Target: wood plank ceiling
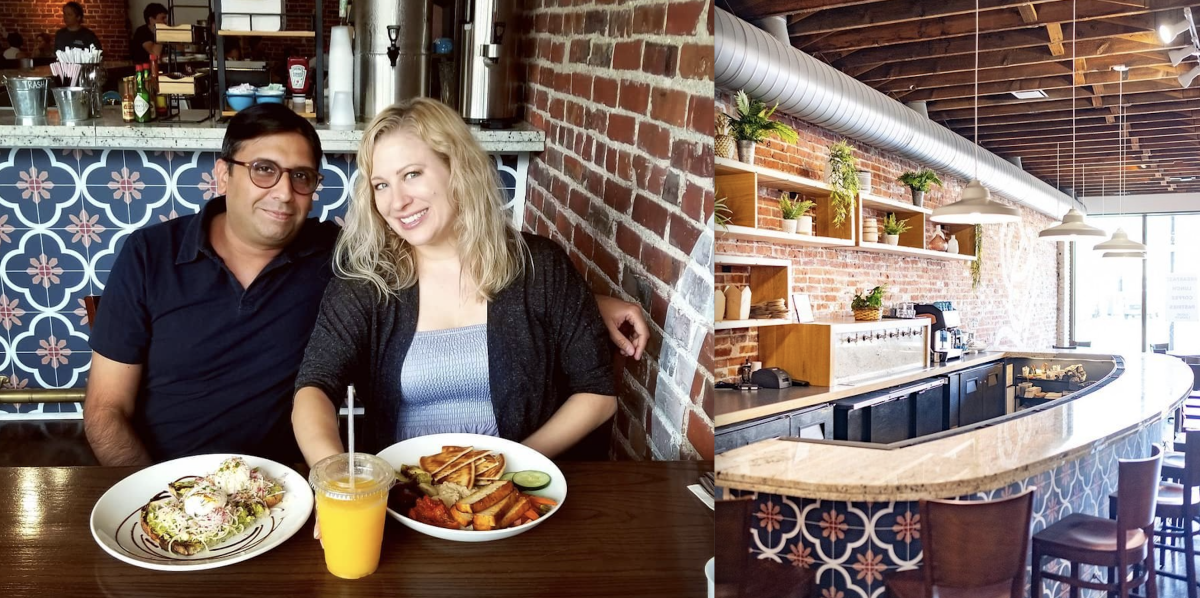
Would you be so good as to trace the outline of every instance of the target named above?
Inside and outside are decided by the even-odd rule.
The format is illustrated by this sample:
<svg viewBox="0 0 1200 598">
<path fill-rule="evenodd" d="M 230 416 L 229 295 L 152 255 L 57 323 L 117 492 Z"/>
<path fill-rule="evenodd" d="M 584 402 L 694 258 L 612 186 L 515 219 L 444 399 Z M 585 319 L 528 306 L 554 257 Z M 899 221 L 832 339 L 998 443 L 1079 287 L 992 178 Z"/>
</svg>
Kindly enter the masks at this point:
<svg viewBox="0 0 1200 598">
<path fill-rule="evenodd" d="M 1192 45 L 1188 31 L 1164 45 L 1157 32 L 1159 25 L 1183 20 L 1183 7 L 1200 7 L 1200 3 L 1177 0 L 1077 0 L 1073 21 L 1071 0 L 979 0 L 979 144 L 1000 156 L 1021 159 L 1025 170 L 1054 186 L 1079 189 L 1078 196 L 1117 195 L 1119 175 L 1124 169 L 1126 194 L 1200 192 L 1200 77 L 1186 90 L 1177 78 L 1198 65 L 1195 55 L 1172 67 L 1168 51 Z M 750 22 L 766 16 L 786 16 L 792 45 L 901 102 L 925 102 L 930 118 L 969 139 L 974 139 L 975 0 L 717 0 L 717 5 Z M 1124 165 L 1118 160 L 1120 145 L 1118 115 L 1120 73 L 1112 68 L 1127 65 L 1123 87 L 1128 137 Z M 1017 99 L 1011 92 L 1041 90 L 1047 98 Z M 1072 92 L 1075 106 L 1075 149 L 1072 161 Z"/>
</svg>

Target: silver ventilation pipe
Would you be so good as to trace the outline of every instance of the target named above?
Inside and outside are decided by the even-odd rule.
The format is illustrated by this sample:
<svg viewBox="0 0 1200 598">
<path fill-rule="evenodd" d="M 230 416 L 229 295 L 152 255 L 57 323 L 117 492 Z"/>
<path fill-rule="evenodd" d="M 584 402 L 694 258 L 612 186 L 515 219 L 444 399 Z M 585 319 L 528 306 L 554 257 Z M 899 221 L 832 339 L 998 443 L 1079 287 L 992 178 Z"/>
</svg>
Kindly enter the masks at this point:
<svg viewBox="0 0 1200 598">
<path fill-rule="evenodd" d="M 905 106 L 924 117 L 928 118 L 927 101 L 912 101 L 905 103 Z"/>
<path fill-rule="evenodd" d="M 726 89 L 743 89 L 750 95 L 770 104 L 778 103 L 781 111 L 823 128 L 936 169 L 952 173 L 966 180 L 974 178 L 976 154 L 978 149 L 978 180 L 994 193 L 1044 214 L 1059 218 L 1071 207 L 1086 211 L 1083 205 L 997 156 L 879 92 L 796 49 L 724 10 L 717 8 L 715 17 L 714 77 L 717 85 Z"/>
<path fill-rule="evenodd" d="M 790 46 L 790 36 L 788 31 L 786 18 L 782 16 L 772 16 L 756 21 L 755 25 L 770 34 L 782 44 Z"/>
</svg>

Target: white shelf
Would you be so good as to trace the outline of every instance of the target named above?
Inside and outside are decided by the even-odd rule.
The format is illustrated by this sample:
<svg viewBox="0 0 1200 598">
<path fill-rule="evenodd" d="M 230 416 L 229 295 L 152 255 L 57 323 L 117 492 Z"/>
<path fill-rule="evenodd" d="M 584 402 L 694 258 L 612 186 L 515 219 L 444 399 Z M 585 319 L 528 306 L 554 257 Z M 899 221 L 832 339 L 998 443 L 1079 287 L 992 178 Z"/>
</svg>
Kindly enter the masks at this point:
<svg viewBox="0 0 1200 598">
<path fill-rule="evenodd" d="M 758 175 L 757 179 L 758 185 L 780 190 L 796 192 L 813 195 L 828 195 L 830 189 L 829 185 L 821 181 L 750 164 L 746 164 L 735 160 L 719 157 L 714 159 L 714 176 L 753 173 Z"/>
<path fill-rule="evenodd" d="M 965 261 L 975 261 L 975 256 L 971 255 L 965 255 L 901 246 L 896 246 L 880 243 L 874 243 L 862 242 L 858 247 L 860 250 L 873 252 L 915 256 L 935 259 Z"/>
<path fill-rule="evenodd" d="M 720 236 L 743 240 L 762 241 L 775 243 L 815 247 L 854 247 L 854 241 L 850 239 L 844 239 L 807 235 L 791 234 L 781 231 L 734 225 L 730 225 L 724 228 L 717 226 L 716 233 Z"/>
<path fill-rule="evenodd" d="M 795 322 L 787 319 L 749 319 L 747 320 L 726 320 L 715 322 L 714 326 L 716 330 L 722 330 L 744 328 L 749 328 L 795 324 Z"/>
<path fill-rule="evenodd" d="M 743 266 L 760 266 L 789 267 L 791 263 L 790 260 L 783 258 L 769 258 L 718 254 L 714 256 L 714 265 L 720 265 Z"/>
<path fill-rule="evenodd" d="M 865 208 L 889 212 L 932 214 L 932 210 L 923 206 L 919 207 L 909 203 L 867 194 L 860 194 L 861 205 Z"/>
</svg>

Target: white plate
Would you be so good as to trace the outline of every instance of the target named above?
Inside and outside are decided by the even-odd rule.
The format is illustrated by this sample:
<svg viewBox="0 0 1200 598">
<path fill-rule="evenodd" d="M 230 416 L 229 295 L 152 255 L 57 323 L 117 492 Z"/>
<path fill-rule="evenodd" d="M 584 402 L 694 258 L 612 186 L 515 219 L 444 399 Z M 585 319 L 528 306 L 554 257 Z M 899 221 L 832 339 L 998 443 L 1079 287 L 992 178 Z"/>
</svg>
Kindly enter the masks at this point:
<svg viewBox="0 0 1200 598">
<path fill-rule="evenodd" d="M 306 479 L 292 469 L 270 460 L 250 456 L 223 454 L 186 457 L 158 464 L 132 474 L 110 488 L 97 502 L 91 514 L 91 529 L 93 537 L 102 548 L 117 559 L 139 567 L 165 571 L 189 571 L 215 568 L 241 562 L 268 551 L 288 539 L 306 523 L 313 508 L 314 496 Z M 258 519 L 252 527 L 212 548 L 191 556 L 183 556 L 158 548 L 143 531 L 139 523 L 140 509 L 157 495 L 166 492 L 167 484 L 185 476 L 206 475 L 216 471 L 224 459 L 240 456 L 252 467 L 258 467 L 267 477 L 280 483 L 285 489 L 284 497 L 268 516 Z"/>
<path fill-rule="evenodd" d="M 499 452 L 505 456 L 505 472 L 517 472 L 525 470 L 543 471 L 552 478 L 548 487 L 528 493 L 549 498 L 559 503 L 550 512 L 536 520 L 513 528 L 485 531 L 463 530 L 453 530 L 425 524 L 414 520 L 389 508 L 388 513 L 404 525 L 419 532 L 442 539 L 465 542 L 480 542 L 498 540 L 518 535 L 540 524 L 561 509 L 567 494 L 567 485 L 562 473 L 552 461 L 534 450 L 518 443 L 496 437 L 466 433 L 460 434 L 437 434 L 410 439 L 393 445 L 377 454 L 398 470 L 402 465 L 419 465 L 419 457 L 440 453 L 443 446 L 467 446 Z"/>
</svg>

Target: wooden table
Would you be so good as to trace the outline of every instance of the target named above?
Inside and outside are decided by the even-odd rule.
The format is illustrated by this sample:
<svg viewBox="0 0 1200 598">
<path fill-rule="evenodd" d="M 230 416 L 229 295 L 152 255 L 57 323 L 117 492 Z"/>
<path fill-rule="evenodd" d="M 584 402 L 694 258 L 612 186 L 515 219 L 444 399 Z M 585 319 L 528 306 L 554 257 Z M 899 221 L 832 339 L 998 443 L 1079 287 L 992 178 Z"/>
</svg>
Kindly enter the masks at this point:
<svg viewBox="0 0 1200 598">
<path fill-rule="evenodd" d="M 0 468 L 0 596 L 110 596 L 114 597 L 207 595 L 212 596 L 410 596 L 465 597 L 612 596 L 703 597 L 706 593 L 705 562 L 714 555 L 714 514 L 687 489 L 713 462 L 626 462 L 560 463 L 569 487 L 568 500 L 552 518 L 528 532 L 509 539 L 485 543 L 462 543 L 439 540 L 418 533 L 388 519 L 379 570 L 365 579 L 350 581 L 337 578 L 326 572 L 322 551 L 308 524 L 282 545 L 247 561 L 215 569 L 192 572 L 161 572 L 128 565 L 105 553 L 91 536 L 89 520 L 92 508 L 104 491 L 137 469 L 93 467 L 55 468 Z"/>
</svg>

